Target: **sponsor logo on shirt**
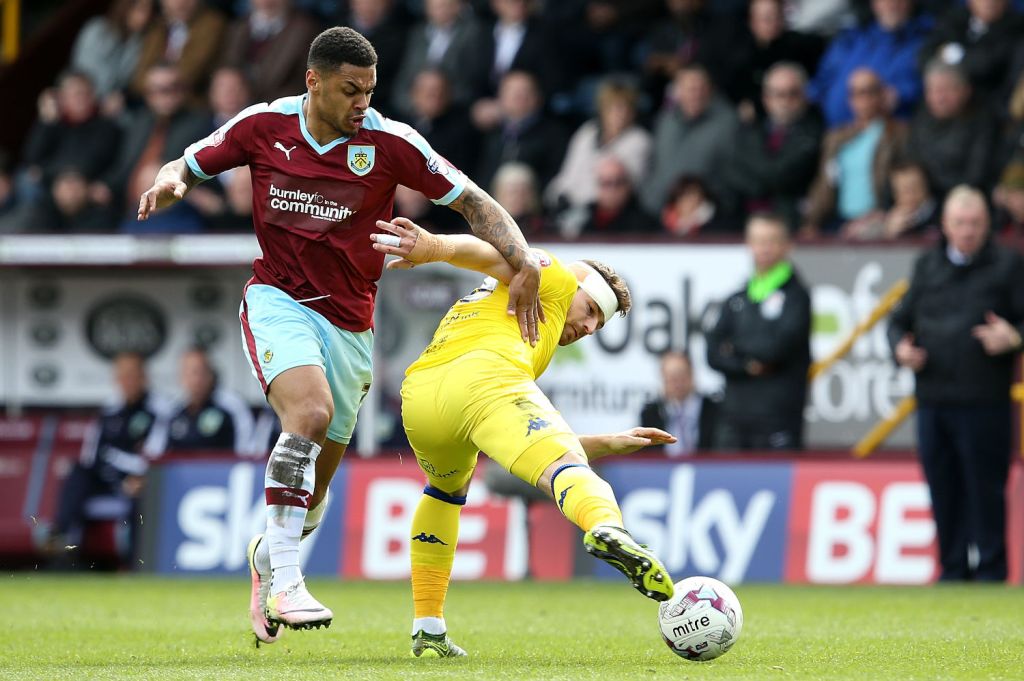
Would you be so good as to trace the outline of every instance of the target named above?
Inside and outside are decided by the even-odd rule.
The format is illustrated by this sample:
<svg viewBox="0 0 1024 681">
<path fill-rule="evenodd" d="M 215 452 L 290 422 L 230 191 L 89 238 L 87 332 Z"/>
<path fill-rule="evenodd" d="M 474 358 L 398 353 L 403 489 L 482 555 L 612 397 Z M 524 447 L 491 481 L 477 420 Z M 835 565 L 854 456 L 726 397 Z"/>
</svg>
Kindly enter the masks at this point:
<svg viewBox="0 0 1024 681">
<path fill-rule="evenodd" d="M 287 213 L 295 213 L 308 216 L 314 219 L 334 223 L 344 222 L 356 212 L 334 200 L 325 197 L 321 192 L 310 192 L 299 189 L 286 189 L 280 188 L 272 182 L 269 191 L 269 205 L 273 209 Z"/>
</svg>

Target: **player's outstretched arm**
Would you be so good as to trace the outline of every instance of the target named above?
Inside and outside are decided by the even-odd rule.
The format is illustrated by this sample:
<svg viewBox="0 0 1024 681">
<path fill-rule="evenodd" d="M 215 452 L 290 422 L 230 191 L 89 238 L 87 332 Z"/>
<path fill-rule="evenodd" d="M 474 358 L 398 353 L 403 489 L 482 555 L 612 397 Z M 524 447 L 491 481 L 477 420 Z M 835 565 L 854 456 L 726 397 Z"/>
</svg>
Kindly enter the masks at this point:
<svg viewBox="0 0 1024 681">
<path fill-rule="evenodd" d="M 377 227 L 392 234 L 372 234 L 373 248 L 386 254 L 400 256 L 400 260 L 389 261 L 388 269 L 406 269 L 429 262 L 447 262 L 454 266 L 487 274 L 508 285 L 516 273 L 496 249 L 490 244 L 468 234 L 444 235 L 435 235 L 417 225 L 408 219 L 399 217 L 390 221 L 377 221 Z"/>
<path fill-rule="evenodd" d="M 599 435 L 585 435 L 578 437 L 590 461 L 612 455 L 629 454 L 648 446 L 674 443 L 677 438 L 667 432 L 656 428 L 644 427 L 636 427 L 620 433 Z"/>
<path fill-rule="evenodd" d="M 183 156 L 164 165 L 158 173 L 152 187 L 144 192 L 140 198 L 137 220 L 146 220 L 153 211 L 165 208 L 181 199 L 202 180 L 192 173 L 188 167 Z"/>
<path fill-rule="evenodd" d="M 515 271 L 515 275 L 509 285 L 509 302 L 508 313 L 517 315 L 522 337 L 535 345 L 538 338 L 537 324 L 546 320 L 539 298 L 540 265 L 530 250 L 527 242 L 513 218 L 497 201 L 470 180 L 461 195 L 450 203 L 449 207 L 463 215 L 475 235 L 492 245 Z"/>
</svg>

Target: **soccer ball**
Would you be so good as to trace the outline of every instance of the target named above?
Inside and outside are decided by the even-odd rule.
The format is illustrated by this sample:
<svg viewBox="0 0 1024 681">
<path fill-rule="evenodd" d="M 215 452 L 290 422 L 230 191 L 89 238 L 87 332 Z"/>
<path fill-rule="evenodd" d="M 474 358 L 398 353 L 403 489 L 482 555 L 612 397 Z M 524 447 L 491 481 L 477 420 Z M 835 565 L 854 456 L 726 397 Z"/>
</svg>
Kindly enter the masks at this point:
<svg viewBox="0 0 1024 681">
<path fill-rule="evenodd" d="M 720 581 L 709 577 L 693 576 L 675 583 L 674 597 L 660 604 L 658 616 L 660 630 L 664 641 L 675 654 L 692 661 L 707 661 L 721 656 L 733 646 L 742 629 L 743 615 L 739 601 L 731 589 Z"/>
</svg>

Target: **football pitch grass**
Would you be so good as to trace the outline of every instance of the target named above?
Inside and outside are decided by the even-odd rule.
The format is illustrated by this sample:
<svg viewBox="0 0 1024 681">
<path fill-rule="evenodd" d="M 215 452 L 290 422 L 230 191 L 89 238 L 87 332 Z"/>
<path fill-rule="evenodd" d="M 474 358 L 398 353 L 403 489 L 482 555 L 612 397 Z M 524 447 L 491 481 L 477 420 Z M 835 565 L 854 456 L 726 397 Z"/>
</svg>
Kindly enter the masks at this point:
<svg viewBox="0 0 1024 681">
<path fill-rule="evenodd" d="M 309 580 L 311 591 L 334 610 L 335 621 L 329 630 L 286 632 L 281 642 L 256 649 L 247 624 L 248 579 L 173 579 L 133 576 L 68 576 L 16 573 L 1 576 L 9 626 L 0 641 L 0 679 L 75 681 L 82 679 L 191 679 L 263 681 L 351 679 L 572 679 L 857 680 L 1024 679 L 1024 589 L 1004 586 L 866 587 L 826 588 L 743 584 L 736 588 L 746 619 L 739 641 L 729 653 L 713 662 L 695 663 L 676 658 L 661 641 L 656 622 L 656 606 L 622 583 L 578 580 L 570 583 L 454 583 L 445 613 L 453 638 L 470 653 L 470 659 L 418 660 L 409 658 L 410 597 L 407 584 Z"/>
</svg>

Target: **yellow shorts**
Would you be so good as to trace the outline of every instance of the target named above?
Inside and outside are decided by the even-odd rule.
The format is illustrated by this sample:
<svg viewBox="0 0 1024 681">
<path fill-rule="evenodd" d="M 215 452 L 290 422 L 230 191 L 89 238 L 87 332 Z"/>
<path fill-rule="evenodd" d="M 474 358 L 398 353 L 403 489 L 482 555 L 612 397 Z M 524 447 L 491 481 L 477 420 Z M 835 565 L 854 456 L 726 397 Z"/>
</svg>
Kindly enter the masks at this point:
<svg viewBox="0 0 1024 681">
<path fill-rule="evenodd" d="M 459 490 L 469 482 L 476 464 L 477 452 L 483 452 L 519 478 L 534 486 L 548 466 L 569 451 L 585 454 L 576 435 L 529 375 L 499 355 L 488 351 L 474 351 L 442 365 L 418 370 L 407 376 L 402 385 L 402 416 L 407 437 L 431 486 L 450 493 Z"/>
</svg>

